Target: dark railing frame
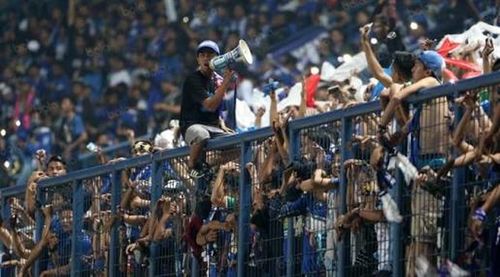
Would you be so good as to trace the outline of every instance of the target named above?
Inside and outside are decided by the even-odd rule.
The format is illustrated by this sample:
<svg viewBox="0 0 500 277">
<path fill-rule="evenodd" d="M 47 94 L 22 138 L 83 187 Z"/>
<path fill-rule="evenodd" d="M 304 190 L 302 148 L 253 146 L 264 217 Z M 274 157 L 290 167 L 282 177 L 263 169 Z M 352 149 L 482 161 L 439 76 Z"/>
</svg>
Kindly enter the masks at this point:
<svg viewBox="0 0 500 277">
<path fill-rule="evenodd" d="M 73 191 L 77 197 L 82 195 L 82 180 L 108 174 L 112 175 L 112 211 L 116 213 L 116 206 L 119 202 L 119 184 L 121 171 L 128 168 L 149 164 L 153 164 L 153 184 L 162 184 L 161 164 L 164 160 L 188 155 L 189 149 L 185 147 L 158 152 L 150 155 L 132 158 L 114 163 L 84 169 L 61 176 L 43 180 L 39 182 L 38 191 L 38 201 L 44 204 L 42 190 L 67 183 L 73 184 Z M 249 211 L 244 208 L 250 206 L 251 191 L 249 185 L 249 177 L 245 169 L 245 163 L 251 159 L 251 142 L 271 136 L 273 131 L 268 127 L 249 132 L 211 140 L 208 144 L 208 149 L 217 149 L 238 146 L 241 152 L 240 199 L 241 200 L 239 221 L 238 266 L 238 276 L 244 276 L 246 256 L 248 248 L 248 238 Z M 380 111 L 380 105 L 377 101 L 357 105 L 353 107 L 295 120 L 289 123 L 290 145 L 290 159 L 298 158 L 300 149 L 299 130 L 335 121 L 342 121 L 342 143 L 350 139 L 352 128 L 351 124 L 353 117 L 361 115 Z M 415 104 L 439 97 L 456 97 L 458 93 L 481 87 L 493 86 L 500 83 L 500 72 L 498 72 L 429 89 L 424 90 L 408 99 L 409 104 Z M 459 227 L 460 208 L 464 199 L 459 196 L 464 177 L 458 168 L 452 182 L 451 204 L 450 241 L 449 239 L 450 258 L 455 255 L 459 248 L 459 239 L 456 235 Z M 9 216 L 9 209 L 8 198 L 24 194 L 25 186 L 6 187 L 0 191 L 0 197 L 2 205 L 2 214 L 4 218 Z M 74 201 L 73 240 L 76 240 L 77 230 L 81 230 L 83 214 L 83 200 L 79 197 L 78 201 Z M 292 276 L 294 271 L 293 240 L 293 222 L 289 220 L 288 232 L 289 241 L 288 254 L 289 260 L 286 267 L 287 276 Z M 398 249 L 391 257 L 395 267 L 393 271 L 396 275 L 401 273 L 402 247 L 400 239 L 395 239 L 392 249 Z M 349 253 L 347 243 L 342 243 L 339 249 L 338 271 L 342 277 L 346 271 L 345 267 L 348 260 Z M 345 212 L 346 179 L 343 169 L 341 173 L 340 199 L 344 199 L 339 207 L 341 212 Z M 117 240 L 116 228 L 113 228 L 111 240 L 115 243 L 110 250 L 111 266 L 116 266 L 117 255 L 115 247 Z M 78 250 L 74 246 L 72 252 L 72 276 L 76 276 L 81 269 L 76 257 Z M 153 186 L 151 206 L 162 195 L 159 186 Z M 343 143 L 341 151 L 342 162 L 351 157 L 347 144 Z M 41 233 L 42 216 L 37 212 L 37 239 Z M 151 258 L 150 269 L 150 276 L 154 274 L 155 262 Z M 399 230 L 391 225 L 392 234 L 399 234 Z M 115 270 L 110 270 L 110 276 L 117 276 Z M 151 247 L 152 253 L 156 253 L 155 243 Z M 36 276 L 39 272 L 39 267 L 35 265 Z M 400 191 L 395 191 L 398 199 Z"/>
</svg>

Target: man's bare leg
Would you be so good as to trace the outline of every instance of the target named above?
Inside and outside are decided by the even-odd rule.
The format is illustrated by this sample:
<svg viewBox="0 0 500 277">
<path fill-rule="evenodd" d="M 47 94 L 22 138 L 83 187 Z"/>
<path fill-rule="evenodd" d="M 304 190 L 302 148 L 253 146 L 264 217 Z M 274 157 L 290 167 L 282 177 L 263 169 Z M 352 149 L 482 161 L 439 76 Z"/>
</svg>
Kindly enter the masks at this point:
<svg viewBox="0 0 500 277">
<path fill-rule="evenodd" d="M 194 169 L 199 160 L 204 149 L 205 143 L 206 142 L 201 142 L 199 143 L 195 143 L 191 144 L 190 149 L 190 157 L 188 161 L 188 165 L 189 169 Z"/>
</svg>

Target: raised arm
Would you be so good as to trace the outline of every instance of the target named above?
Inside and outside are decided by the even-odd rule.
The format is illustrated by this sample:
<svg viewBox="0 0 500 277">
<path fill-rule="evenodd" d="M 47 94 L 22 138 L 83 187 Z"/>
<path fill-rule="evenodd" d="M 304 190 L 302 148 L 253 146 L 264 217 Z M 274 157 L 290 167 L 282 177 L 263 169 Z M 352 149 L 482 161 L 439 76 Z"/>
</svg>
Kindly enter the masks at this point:
<svg viewBox="0 0 500 277">
<path fill-rule="evenodd" d="M 214 182 L 211 195 L 211 201 L 214 206 L 219 207 L 223 207 L 224 205 L 224 180 L 225 168 L 223 165 L 219 167 L 218 173 L 215 181 Z"/>
<path fill-rule="evenodd" d="M 31 251 L 24 265 L 20 268 L 19 276 L 26 276 L 28 270 L 33 264 L 41 255 L 49 240 L 51 236 L 55 236 L 55 234 L 50 231 L 50 228 L 52 216 L 52 206 L 48 205 L 41 209 L 44 215 L 44 225 L 41 238 L 40 240 Z"/>
<path fill-rule="evenodd" d="M 485 45 L 482 51 L 481 50 L 481 54 L 483 61 L 483 73 L 486 74 L 491 72 L 492 71 L 491 64 L 491 54 L 493 53 L 494 49 L 493 41 L 491 37 L 488 37 L 485 41 Z"/>
<path fill-rule="evenodd" d="M 366 56 L 368 67 L 373 76 L 383 84 L 387 88 L 391 86 L 393 82 L 391 76 L 387 75 L 378 61 L 375 54 L 372 49 L 370 44 L 368 35 L 370 31 L 370 25 L 366 25 L 360 28 L 361 38 L 361 45 L 362 49 Z"/>
<path fill-rule="evenodd" d="M 473 108 L 475 106 L 474 102 L 469 95 L 464 95 L 462 99 L 463 100 L 457 99 L 459 101 L 464 101 L 465 106 L 465 110 L 463 115 L 453 134 L 452 141 L 454 146 L 460 150 L 463 153 L 473 150 L 473 147 L 464 141 L 465 133 L 470 124 L 472 116 Z"/>
</svg>

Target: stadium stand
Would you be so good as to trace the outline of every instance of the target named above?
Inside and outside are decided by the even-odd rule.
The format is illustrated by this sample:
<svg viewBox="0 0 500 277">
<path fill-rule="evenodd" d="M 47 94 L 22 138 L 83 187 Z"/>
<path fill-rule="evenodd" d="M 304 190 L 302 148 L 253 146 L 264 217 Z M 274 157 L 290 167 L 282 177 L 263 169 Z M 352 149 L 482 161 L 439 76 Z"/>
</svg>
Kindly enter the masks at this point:
<svg viewBox="0 0 500 277">
<path fill-rule="evenodd" d="M 2 28 L 0 92 L 0 203 L 1 207 L 0 238 L 3 247 L 0 276 L 468 276 L 499 276 L 499 231 L 500 107 L 498 103 L 500 27 L 496 27 L 500 3 L 487 1 L 312 1 L 225 1 L 67 1 L 4 1 L 0 20 Z M 226 136 L 209 140 L 203 155 L 203 174 L 190 177 L 189 149 L 180 134 L 179 121 L 184 78 L 195 69 L 198 43 L 205 39 L 216 41 L 223 54 L 235 48 L 240 38 L 247 41 L 255 59 L 252 65 L 236 64 L 233 86 L 225 93 L 220 118 L 233 130 Z"/>
</svg>

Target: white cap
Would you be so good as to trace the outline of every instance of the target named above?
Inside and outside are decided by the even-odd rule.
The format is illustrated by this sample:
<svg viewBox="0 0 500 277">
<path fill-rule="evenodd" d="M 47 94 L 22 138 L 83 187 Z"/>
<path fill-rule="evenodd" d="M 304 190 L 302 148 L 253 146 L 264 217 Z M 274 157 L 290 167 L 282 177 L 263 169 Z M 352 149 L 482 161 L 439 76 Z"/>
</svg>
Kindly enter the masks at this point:
<svg viewBox="0 0 500 277">
<path fill-rule="evenodd" d="M 218 45 L 213 41 L 209 40 L 205 40 L 198 45 L 197 49 L 197 53 L 203 48 L 207 48 L 212 50 L 218 55 L 220 55 L 220 51 Z"/>
</svg>

